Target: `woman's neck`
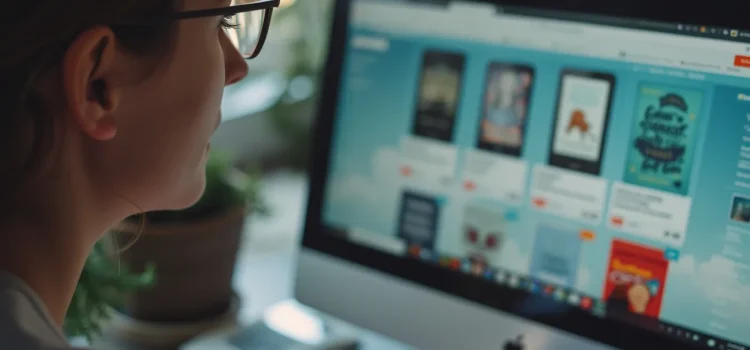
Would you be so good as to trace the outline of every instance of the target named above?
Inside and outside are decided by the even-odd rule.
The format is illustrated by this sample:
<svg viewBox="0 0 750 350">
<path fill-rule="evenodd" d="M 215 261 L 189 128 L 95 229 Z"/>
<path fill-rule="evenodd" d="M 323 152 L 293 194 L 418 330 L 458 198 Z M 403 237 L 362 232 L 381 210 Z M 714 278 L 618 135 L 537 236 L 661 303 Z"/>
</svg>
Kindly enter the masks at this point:
<svg viewBox="0 0 750 350">
<path fill-rule="evenodd" d="M 20 225 L 15 225 L 10 227 L 4 227 L 9 230 L 1 234 L 0 245 L 0 269 L 18 277 L 28 284 L 38 295 L 44 303 L 57 325 L 62 326 L 65 315 L 90 248 L 77 243 L 71 240 L 55 239 L 57 237 L 63 238 L 63 235 L 54 235 L 39 231 L 31 227 L 24 227 Z"/>
<path fill-rule="evenodd" d="M 86 162 L 86 150 L 90 146 L 69 135 L 67 143 L 56 148 L 58 157 L 51 157 L 43 162 L 39 173 L 21 186 L 17 197 L 12 202 L 12 212 L 2 212 L 0 218 L 0 269 L 21 278 L 35 291 L 45 304 L 54 321 L 61 327 L 87 258 L 99 238 L 117 222 L 134 213 L 133 204 L 109 192 L 113 189 L 98 182 L 100 178 Z"/>
<path fill-rule="evenodd" d="M 38 295 L 47 307 L 50 314 L 58 326 L 62 327 L 65 316 L 86 260 L 97 240 L 117 221 L 119 217 L 105 208 L 112 208 L 111 203 L 105 203 L 99 200 L 94 189 L 83 182 L 61 176 L 43 186 L 36 187 L 34 191 L 26 194 L 18 204 L 18 212 L 3 216 L 4 220 L 0 219 L 0 269 L 18 277 L 27 283 Z"/>
</svg>

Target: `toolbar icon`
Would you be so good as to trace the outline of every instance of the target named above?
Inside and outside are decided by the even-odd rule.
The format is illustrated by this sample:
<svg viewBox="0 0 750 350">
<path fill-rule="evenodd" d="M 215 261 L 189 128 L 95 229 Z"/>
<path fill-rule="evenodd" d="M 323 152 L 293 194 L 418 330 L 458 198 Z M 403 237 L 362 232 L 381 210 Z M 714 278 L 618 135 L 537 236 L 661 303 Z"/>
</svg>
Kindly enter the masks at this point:
<svg viewBox="0 0 750 350">
<path fill-rule="evenodd" d="M 509 279 L 509 283 L 507 284 L 513 288 L 517 288 L 520 284 L 519 278 L 517 276 L 511 275 Z"/>
<path fill-rule="evenodd" d="M 580 297 L 579 295 L 575 293 L 571 293 L 568 298 L 568 301 L 571 305 L 578 306 L 580 302 Z"/>
<path fill-rule="evenodd" d="M 506 273 L 504 272 L 499 271 L 495 276 L 496 283 L 503 284 L 507 281 L 508 277 Z"/>
<path fill-rule="evenodd" d="M 565 294 L 565 290 L 561 289 L 557 289 L 555 293 L 555 299 L 558 301 L 562 301 L 564 300 L 566 296 Z"/>
</svg>

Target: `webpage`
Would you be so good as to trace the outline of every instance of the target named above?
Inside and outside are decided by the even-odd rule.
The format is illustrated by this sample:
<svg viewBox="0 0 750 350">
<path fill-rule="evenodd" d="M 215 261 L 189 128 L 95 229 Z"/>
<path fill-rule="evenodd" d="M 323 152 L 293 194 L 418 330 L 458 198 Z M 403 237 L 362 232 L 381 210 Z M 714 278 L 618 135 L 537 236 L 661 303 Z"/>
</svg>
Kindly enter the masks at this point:
<svg viewBox="0 0 750 350">
<path fill-rule="evenodd" d="M 443 7 L 361 0 L 354 2 L 343 71 L 323 216 L 327 225 L 348 228 L 355 240 L 400 254 L 411 246 L 469 263 L 471 272 L 499 267 L 606 301 L 608 315 L 625 318 L 634 315 L 661 320 L 740 343 L 750 344 L 750 255 L 750 70 L 742 63 L 743 44 L 644 31 L 499 14 L 474 5 Z M 472 26 L 461 25 L 470 17 Z"/>
</svg>

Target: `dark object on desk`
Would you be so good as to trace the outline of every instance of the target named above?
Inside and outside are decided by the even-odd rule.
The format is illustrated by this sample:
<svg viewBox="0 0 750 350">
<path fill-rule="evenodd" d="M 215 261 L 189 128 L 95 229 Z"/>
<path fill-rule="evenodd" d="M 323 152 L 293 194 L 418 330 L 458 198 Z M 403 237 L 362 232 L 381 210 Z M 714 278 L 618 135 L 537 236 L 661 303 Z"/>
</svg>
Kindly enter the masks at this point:
<svg viewBox="0 0 750 350">
<path fill-rule="evenodd" d="M 228 339 L 228 343 L 237 348 L 237 349 L 270 350 L 286 349 L 296 347 L 302 344 L 297 341 L 271 330 L 263 324 L 257 324 L 259 325 L 249 327 L 237 333 Z"/>
<path fill-rule="evenodd" d="M 321 345 L 308 345 L 284 335 L 268 327 L 265 323 L 260 322 L 256 324 L 248 327 L 229 338 L 228 342 L 239 350 L 356 350 L 359 348 L 356 339 L 341 339 L 337 342 L 332 342 Z"/>
<path fill-rule="evenodd" d="M 519 335 L 516 339 L 512 340 L 509 340 L 504 346 L 502 350 L 523 350 L 525 349 L 525 345 L 523 339 L 523 335 Z"/>
</svg>

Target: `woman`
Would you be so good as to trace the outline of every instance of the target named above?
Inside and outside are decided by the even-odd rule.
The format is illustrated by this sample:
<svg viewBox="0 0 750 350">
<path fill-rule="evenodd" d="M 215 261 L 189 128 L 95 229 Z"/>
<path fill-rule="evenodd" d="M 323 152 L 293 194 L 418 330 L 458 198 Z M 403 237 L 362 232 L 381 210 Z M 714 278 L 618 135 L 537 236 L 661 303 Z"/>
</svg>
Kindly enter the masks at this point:
<svg viewBox="0 0 750 350">
<path fill-rule="evenodd" d="M 145 211 L 182 209 L 195 203 L 205 188 L 204 170 L 210 138 L 220 122 L 220 106 L 223 88 L 242 79 L 248 73 L 245 59 L 255 57 L 262 46 L 269 21 L 239 33 L 230 22 L 258 18 L 257 14 L 269 14 L 279 0 L 262 0 L 239 6 L 232 0 L 16 0 L 3 2 L 0 18 L 0 176 L 0 349 L 68 349 L 61 327 L 86 257 L 97 240 L 112 226 L 126 217 Z M 251 50 L 240 54 L 237 38 Z"/>
</svg>

